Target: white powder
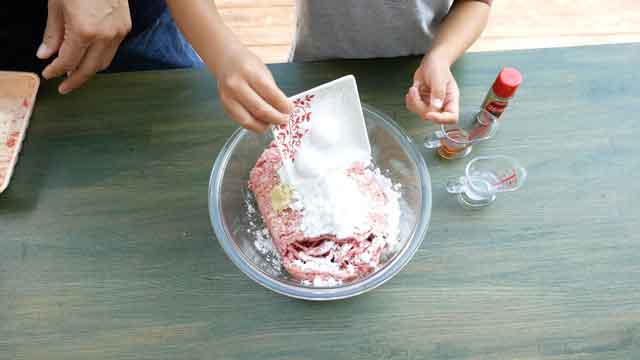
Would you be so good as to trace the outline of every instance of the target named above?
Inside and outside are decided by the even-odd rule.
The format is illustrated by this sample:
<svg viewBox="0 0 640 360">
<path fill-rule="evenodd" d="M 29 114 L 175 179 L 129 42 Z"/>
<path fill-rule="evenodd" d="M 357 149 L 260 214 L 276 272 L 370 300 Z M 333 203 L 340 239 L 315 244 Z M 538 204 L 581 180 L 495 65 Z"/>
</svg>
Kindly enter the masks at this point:
<svg viewBox="0 0 640 360">
<path fill-rule="evenodd" d="M 281 261 L 277 252 L 274 247 L 268 230 L 261 220 L 259 215 L 253 204 L 253 197 L 245 197 L 245 204 L 248 217 L 249 217 L 247 233 L 254 238 L 253 245 L 257 251 L 267 263 L 271 265 L 276 272 L 280 272 L 282 268 Z"/>
<path fill-rule="evenodd" d="M 313 237 L 328 234 L 335 234 L 339 238 L 345 238 L 366 231 L 368 227 L 368 215 L 372 206 L 370 198 L 363 194 L 353 179 L 347 175 L 346 170 L 338 169 L 327 169 L 322 175 L 301 179 L 295 184 L 294 196 L 300 201 L 296 206 L 302 207 L 304 215 L 302 219 L 301 229 L 307 237 Z"/>
<path fill-rule="evenodd" d="M 369 214 L 372 209 L 376 209 L 379 204 L 374 203 L 373 199 L 362 192 L 353 178 L 348 176 L 345 169 L 328 168 L 314 176 L 298 178 L 293 188 L 294 197 L 292 207 L 303 212 L 301 228 L 306 237 L 314 237 L 326 234 L 334 234 L 339 238 L 345 238 L 357 233 L 363 233 L 369 229 Z M 365 175 L 375 181 L 384 194 L 387 200 L 383 212 L 386 216 L 390 233 L 387 236 L 387 241 L 391 244 L 395 244 L 398 239 L 400 212 L 399 200 L 401 196 L 399 184 L 395 185 L 377 169 L 373 170 L 365 169 Z"/>
<path fill-rule="evenodd" d="M 339 125 L 330 120 L 319 119 L 315 125 L 324 124 L 323 126 L 313 126 L 310 133 L 304 138 L 301 145 L 296 154 L 296 159 L 287 174 L 281 167 L 279 174 L 283 181 L 291 185 L 294 190 L 294 197 L 298 202 L 294 204 L 294 208 L 303 209 L 304 213 L 302 224 L 302 230 L 306 236 L 313 237 L 325 234 L 335 234 L 340 239 L 366 230 L 368 213 L 371 204 L 367 197 L 360 191 L 354 180 L 347 175 L 347 171 L 355 162 L 370 163 L 370 148 L 366 146 L 355 149 L 344 144 L 347 148 L 340 158 L 328 156 L 329 150 L 338 146 L 335 142 L 340 131 Z"/>
<path fill-rule="evenodd" d="M 290 185 L 293 191 L 293 197 L 291 207 L 303 213 L 300 228 L 306 237 L 315 237 L 328 234 L 333 234 L 340 239 L 367 232 L 372 226 L 370 218 L 372 211 L 383 213 L 388 233 L 379 235 L 373 239 L 374 243 L 370 248 L 359 255 L 359 261 L 375 267 L 377 257 L 373 256 L 372 249 L 386 248 L 393 251 L 398 243 L 400 212 L 399 202 L 400 198 L 399 186 L 393 184 L 389 178 L 383 175 L 379 169 L 371 169 L 371 154 L 369 145 L 358 147 L 348 143 L 340 157 L 330 156 L 327 148 L 336 148 L 335 138 L 331 136 L 340 130 L 329 120 L 324 126 L 315 126 L 302 143 L 296 154 L 296 159 L 286 172 L 284 167 L 279 170 L 281 181 Z M 319 252 L 330 252 L 328 257 L 313 257 L 300 253 L 300 259 L 294 260 L 293 265 L 307 272 L 329 273 L 343 271 L 354 274 L 358 271 L 352 265 L 345 269 L 340 269 L 338 264 L 330 259 L 344 257 L 351 248 L 350 244 L 339 245 L 328 241 L 322 245 L 328 247 Z M 354 179 L 348 175 L 348 170 L 356 163 L 366 165 L 365 176 L 375 182 L 385 195 L 384 208 L 380 211 L 381 204 L 363 192 Z M 333 277 L 319 275 L 312 280 L 305 283 L 310 286 L 334 286 L 338 285 Z"/>
<path fill-rule="evenodd" d="M 362 194 L 354 180 L 347 175 L 347 170 L 356 163 L 370 164 L 371 150 L 364 121 L 359 111 L 360 118 L 354 117 L 348 121 L 330 114 L 323 116 L 317 113 L 310 125 L 309 133 L 303 137 L 302 141 L 296 152 L 293 164 L 281 167 L 279 174 L 282 180 L 294 189 L 294 196 L 299 202 L 293 206 L 304 211 L 302 230 L 306 236 L 313 237 L 325 234 L 334 234 L 339 238 L 347 237 L 367 230 L 367 218 L 371 204 L 366 196 Z"/>
<path fill-rule="evenodd" d="M 398 243 L 400 209 L 399 204 L 400 194 L 397 187 L 377 169 L 371 171 L 371 150 L 362 111 L 355 111 L 360 116 L 350 116 L 349 121 L 332 115 L 334 108 L 327 108 L 325 114 L 319 109 L 314 110 L 314 119 L 310 123 L 309 133 L 303 137 L 292 162 L 287 158 L 283 159 L 283 165 L 279 171 L 281 182 L 290 186 L 293 193 L 291 207 L 303 213 L 300 230 L 309 238 L 333 233 L 339 240 L 371 230 L 371 212 L 379 213 L 381 204 L 363 192 L 354 179 L 348 175 L 348 170 L 356 164 L 362 164 L 367 170 L 365 175 L 375 181 L 384 194 L 386 200 L 382 211 L 389 233 L 376 235 L 372 248 L 392 248 Z M 353 274 L 357 272 L 356 266 L 350 265 L 345 269 L 331 259 L 344 257 L 351 249 L 351 244 L 337 244 L 327 240 L 318 253 L 328 253 L 328 256 L 309 256 L 300 251 L 298 259 L 293 261 L 292 265 L 304 271 L 322 273 L 345 272 Z M 301 281 L 304 286 L 336 286 L 342 283 L 329 275 L 318 275 L 312 280 Z M 371 249 L 360 254 L 360 261 L 376 266 Z M 259 251 L 266 245 L 256 240 L 256 247 Z"/>
<path fill-rule="evenodd" d="M 329 253 L 329 255 L 324 257 L 315 257 L 307 255 L 302 252 L 298 253 L 300 258 L 293 261 L 293 264 L 304 271 L 328 273 L 341 271 L 339 264 L 331 260 L 339 254 L 343 254 L 349 251 L 351 248 L 351 244 L 337 244 L 332 241 L 325 241 L 318 250 L 318 253 Z M 355 267 L 352 266 L 342 270 L 351 273 L 355 272 Z"/>
<path fill-rule="evenodd" d="M 254 236 L 255 236 L 254 245 L 259 252 L 263 255 L 270 253 L 276 253 L 267 229 L 266 228 L 259 230 L 253 232 Z"/>
<path fill-rule="evenodd" d="M 387 246 L 391 249 L 394 249 L 399 243 L 399 226 L 401 211 L 400 213 L 401 184 L 393 184 L 389 178 L 381 173 L 380 169 L 377 168 L 369 173 L 383 191 L 387 200 L 384 211 L 386 215 L 387 226 L 389 233 L 386 237 Z"/>
<path fill-rule="evenodd" d="M 301 283 L 306 286 L 321 287 L 333 287 L 338 286 L 342 284 L 342 281 L 338 280 L 335 279 L 331 277 L 315 276 L 313 280 L 314 281 L 307 280 L 303 280 Z"/>
<path fill-rule="evenodd" d="M 254 242 L 254 246 L 260 255 L 262 255 L 263 259 L 269 264 L 278 272 L 281 270 L 282 266 L 280 258 L 277 252 L 273 246 L 273 244 L 267 229 L 263 228 L 252 232 L 255 238 Z"/>
<path fill-rule="evenodd" d="M 300 258 L 293 261 L 293 265 L 305 271 L 316 272 L 321 272 L 325 273 L 332 272 L 338 272 L 340 269 L 338 264 L 325 257 L 310 257 L 301 252 L 298 254 Z"/>
</svg>

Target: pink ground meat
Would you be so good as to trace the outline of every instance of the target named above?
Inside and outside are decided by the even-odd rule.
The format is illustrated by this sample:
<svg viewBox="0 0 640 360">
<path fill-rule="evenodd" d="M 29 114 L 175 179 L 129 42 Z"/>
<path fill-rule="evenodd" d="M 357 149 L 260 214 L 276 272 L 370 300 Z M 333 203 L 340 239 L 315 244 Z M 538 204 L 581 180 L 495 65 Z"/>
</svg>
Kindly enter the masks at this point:
<svg viewBox="0 0 640 360">
<path fill-rule="evenodd" d="M 254 193 L 259 210 L 268 229 L 275 248 L 279 254 L 284 268 L 296 279 L 312 281 L 316 278 L 331 279 L 342 282 L 354 280 L 370 273 L 379 265 L 381 255 L 387 244 L 385 240 L 389 233 L 383 205 L 388 201 L 379 185 L 375 182 L 371 173 L 361 166 L 355 165 L 346 172 L 354 179 L 358 186 L 377 206 L 371 209 L 368 218 L 370 222 L 368 230 L 343 238 L 337 238 L 335 234 L 325 234 L 314 237 L 308 237 L 300 230 L 304 209 L 298 210 L 288 207 L 276 212 L 271 202 L 271 191 L 281 183 L 278 171 L 282 165 L 280 153 L 273 144 L 263 152 L 250 174 L 249 188 Z M 319 263 L 324 266 L 313 266 Z"/>
</svg>

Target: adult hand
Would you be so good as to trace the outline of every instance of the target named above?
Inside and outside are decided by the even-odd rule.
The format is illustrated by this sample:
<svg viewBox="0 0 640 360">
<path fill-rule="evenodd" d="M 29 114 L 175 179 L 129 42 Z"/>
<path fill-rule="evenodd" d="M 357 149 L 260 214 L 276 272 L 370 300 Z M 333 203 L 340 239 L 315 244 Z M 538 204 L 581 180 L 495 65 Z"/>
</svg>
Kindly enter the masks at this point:
<svg viewBox="0 0 640 360">
<path fill-rule="evenodd" d="M 235 44 L 228 47 L 221 62 L 216 65 L 214 72 L 218 81 L 218 88 L 220 99 L 226 113 L 235 121 L 243 127 L 258 132 L 264 132 L 270 124 L 279 124 L 286 123 L 290 114 L 293 110 L 293 104 L 278 87 L 269 70 L 260 59 L 241 44 Z"/>
<path fill-rule="evenodd" d="M 65 94 L 81 86 L 96 73 L 107 68 L 113 59 L 121 42 L 131 29 L 131 20 L 128 0 L 48 0 L 48 16 L 43 41 L 37 52 L 37 57 L 41 59 L 47 59 L 57 53 L 56 57 L 44 70 L 42 74 L 46 80 L 67 74 L 67 78 L 59 86 L 59 92 Z"/>
<path fill-rule="evenodd" d="M 414 82 L 405 97 L 406 106 L 408 110 L 415 113 L 425 120 L 429 120 L 438 123 L 454 123 L 458 121 L 459 113 L 459 89 L 447 63 L 433 54 L 428 54 L 423 59 L 419 67 L 414 74 Z"/>
</svg>

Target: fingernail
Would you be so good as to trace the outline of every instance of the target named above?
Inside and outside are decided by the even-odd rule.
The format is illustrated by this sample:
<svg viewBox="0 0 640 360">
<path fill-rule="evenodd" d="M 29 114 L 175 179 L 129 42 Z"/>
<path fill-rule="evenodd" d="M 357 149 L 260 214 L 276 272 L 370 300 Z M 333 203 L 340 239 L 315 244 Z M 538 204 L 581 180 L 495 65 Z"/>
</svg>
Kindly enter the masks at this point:
<svg viewBox="0 0 640 360">
<path fill-rule="evenodd" d="M 443 105 L 443 101 L 442 100 L 437 98 L 433 98 L 432 100 L 431 98 L 431 103 L 435 108 L 440 109 L 441 109 Z"/>
<path fill-rule="evenodd" d="M 49 50 L 46 44 L 42 43 L 39 47 L 37 51 L 36 56 L 41 59 L 45 58 Z"/>
<path fill-rule="evenodd" d="M 67 86 L 61 85 L 58 90 L 59 90 L 60 94 L 64 95 L 70 92 L 70 90 Z"/>
</svg>

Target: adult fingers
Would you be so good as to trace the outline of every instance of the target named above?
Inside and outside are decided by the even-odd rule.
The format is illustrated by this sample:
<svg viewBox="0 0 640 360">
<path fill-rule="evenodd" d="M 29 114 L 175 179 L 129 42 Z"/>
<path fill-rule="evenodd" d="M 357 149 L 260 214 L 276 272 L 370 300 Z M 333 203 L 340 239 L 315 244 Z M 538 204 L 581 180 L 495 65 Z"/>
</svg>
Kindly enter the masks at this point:
<svg viewBox="0 0 640 360">
<path fill-rule="evenodd" d="M 43 76 L 46 79 L 54 78 L 65 74 L 68 72 L 74 72 L 81 62 L 85 55 L 89 46 L 89 42 L 77 34 L 69 33 L 62 42 L 58 56 L 55 60 L 44 69 Z"/>
<path fill-rule="evenodd" d="M 68 78 L 61 83 L 59 87 L 59 92 L 65 94 L 79 87 L 91 78 L 97 72 L 101 70 L 103 66 L 105 56 L 110 50 L 108 44 L 102 43 L 96 43 L 87 50 L 86 55 L 82 60 L 77 69 L 71 72 Z"/>
<path fill-rule="evenodd" d="M 121 42 L 113 42 L 108 45 L 103 54 L 104 54 L 99 69 L 98 67 L 98 71 L 102 71 L 107 69 L 111 64 L 111 63 L 115 57 L 116 54 L 118 49 Z"/>
<path fill-rule="evenodd" d="M 47 20 L 42 42 L 37 51 L 36 56 L 41 59 L 47 59 L 57 52 L 63 42 L 65 29 L 64 18 L 61 7 L 59 6 L 57 1 L 49 1 Z"/>
</svg>

